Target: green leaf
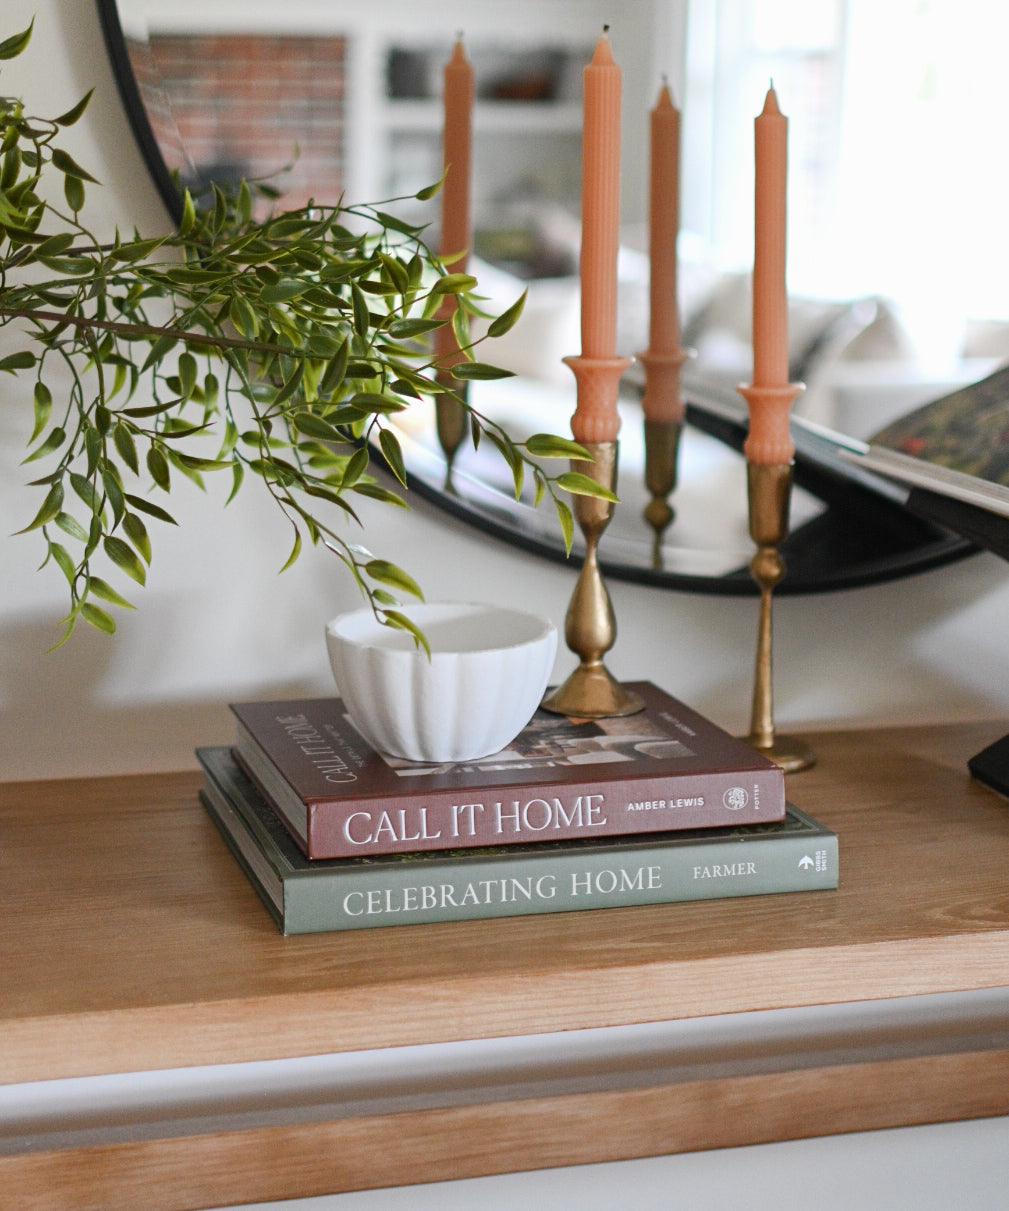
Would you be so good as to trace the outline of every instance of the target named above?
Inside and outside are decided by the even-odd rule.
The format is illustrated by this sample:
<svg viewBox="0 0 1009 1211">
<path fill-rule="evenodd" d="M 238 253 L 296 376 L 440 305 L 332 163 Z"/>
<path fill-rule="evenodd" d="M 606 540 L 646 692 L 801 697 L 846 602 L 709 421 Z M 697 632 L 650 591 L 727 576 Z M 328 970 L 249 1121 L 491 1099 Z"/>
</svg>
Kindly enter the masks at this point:
<svg viewBox="0 0 1009 1211">
<path fill-rule="evenodd" d="M 63 531 L 80 542 L 86 544 L 89 536 L 87 531 L 81 525 L 73 516 L 65 512 L 60 512 L 55 518 L 55 524 L 59 526 Z"/>
<path fill-rule="evenodd" d="M 543 500 L 546 490 L 546 481 L 543 475 L 537 471 L 534 477 L 535 486 L 534 493 L 533 507 L 538 508 Z"/>
<path fill-rule="evenodd" d="M 146 581 L 146 572 L 143 564 L 138 556 L 126 542 L 114 536 L 107 536 L 104 540 L 104 549 L 110 560 L 140 585 L 144 585 Z"/>
<path fill-rule="evenodd" d="M 512 329 L 521 316 L 527 299 L 528 291 L 527 289 L 507 310 L 491 322 L 488 328 L 488 335 L 493 338 L 502 336 Z"/>
<path fill-rule="evenodd" d="M 137 608 L 121 595 L 106 581 L 93 575 L 89 582 L 89 592 L 93 595 L 112 604 L 129 609 Z"/>
<path fill-rule="evenodd" d="M 197 218 L 195 204 L 188 188 L 184 191 L 183 208 L 183 212 L 179 227 L 179 235 L 186 236 L 190 234 L 196 225 Z"/>
<path fill-rule="evenodd" d="M 285 563 L 279 570 L 278 575 L 289 569 L 297 560 L 302 550 L 302 539 L 299 531 L 295 528 L 295 537 L 292 549 Z"/>
<path fill-rule="evenodd" d="M 57 450 L 66 441 L 66 434 L 63 428 L 56 426 L 49 434 L 43 443 L 21 461 L 22 465 L 35 461 Z"/>
<path fill-rule="evenodd" d="M 34 24 L 34 16 L 28 27 L 20 33 L 10 36 L 0 43 L 0 60 L 10 60 L 20 55 L 26 48 L 30 41 Z"/>
<path fill-rule="evenodd" d="M 253 340 L 258 336 L 260 329 L 259 319 L 248 301 L 240 294 L 236 293 L 232 298 L 229 310 L 229 318 L 239 332 L 249 340 Z"/>
<path fill-rule="evenodd" d="M 353 485 L 351 490 L 356 493 L 381 502 L 405 509 L 409 509 L 407 503 L 395 493 L 377 484 L 362 482 Z"/>
<path fill-rule="evenodd" d="M 149 566 L 152 554 L 151 544 L 147 530 L 143 522 L 137 515 L 127 512 L 122 520 L 123 528 L 130 540 Z"/>
<path fill-rule="evenodd" d="M 66 621 L 66 625 L 63 633 L 59 640 L 46 650 L 48 655 L 64 647 L 69 641 L 75 630 L 78 614 L 73 612 Z"/>
<path fill-rule="evenodd" d="M 111 507 L 116 523 L 121 520 L 125 511 L 124 497 L 118 477 L 112 464 L 104 463 L 101 470 L 101 475 L 106 496 Z"/>
<path fill-rule="evenodd" d="M 35 383 L 34 394 L 34 427 L 28 443 L 30 445 L 38 438 L 48 422 L 52 407 L 52 396 L 50 391 L 44 383 L 39 381 Z"/>
<path fill-rule="evenodd" d="M 69 232 L 63 232 L 45 239 L 37 248 L 37 254 L 41 257 L 58 256 L 67 250 L 74 243 L 74 235 Z"/>
<path fill-rule="evenodd" d="M 31 369 L 36 363 L 36 356 L 28 351 L 20 351 L 0 359 L 0 370 L 13 374 L 21 370 Z"/>
<path fill-rule="evenodd" d="M 155 504 L 141 497 L 126 493 L 125 500 L 136 509 L 145 513 L 165 523 L 174 525 L 178 524 L 169 513 Z"/>
<path fill-rule="evenodd" d="M 368 446 L 361 446 L 348 461 L 343 473 L 340 485 L 341 489 L 349 489 L 356 483 L 367 470 L 370 459 Z"/>
<path fill-rule="evenodd" d="M 342 383 L 345 376 L 348 364 L 350 348 L 350 342 L 349 337 L 345 337 L 342 343 L 330 362 L 320 383 L 320 393 L 325 396 L 331 395 Z"/>
<path fill-rule="evenodd" d="M 85 94 L 77 104 L 63 114 L 54 119 L 55 123 L 64 127 L 68 127 L 74 125 L 80 118 L 86 110 L 94 92 L 93 87 Z"/>
<path fill-rule="evenodd" d="M 137 241 L 122 245 L 110 253 L 110 259 L 130 263 L 145 258 L 164 243 L 164 238 Z"/>
<path fill-rule="evenodd" d="M 164 454 L 157 448 L 152 446 L 148 451 L 146 458 L 147 468 L 155 483 L 165 491 L 170 491 L 170 470 Z"/>
<path fill-rule="evenodd" d="M 564 458 L 592 462 L 592 454 L 579 444 L 569 439 L 549 434 L 535 434 L 524 443 L 525 447 L 532 456 L 549 459 L 559 459 Z"/>
<path fill-rule="evenodd" d="M 299 361 L 294 368 L 288 378 L 283 384 L 271 401 L 273 405 L 281 404 L 294 395 L 303 380 L 305 371 L 305 361 Z"/>
<path fill-rule="evenodd" d="M 355 330 L 359 336 L 366 337 L 368 333 L 370 324 L 370 316 L 367 302 L 363 293 L 355 282 L 351 287 Z"/>
<path fill-rule="evenodd" d="M 66 175 L 64 179 L 64 192 L 67 203 L 71 210 L 76 214 L 83 208 L 85 200 L 85 189 L 81 180 L 74 176 Z"/>
<path fill-rule="evenodd" d="M 279 303 L 288 301 L 302 295 L 309 287 L 309 283 L 290 279 L 283 279 L 274 284 L 264 286 L 260 295 L 262 301 L 268 303 Z"/>
<path fill-rule="evenodd" d="M 471 275 L 460 273 L 456 274 L 449 274 L 439 277 L 432 287 L 431 293 L 435 295 L 450 294 L 456 294 L 471 290 L 478 284 L 476 278 Z"/>
<path fill-rule="evenodd" d="M 64 495 L 64 491 L 61 481 L 53 484 L 33 520 L 26 526 L 15 533 L 25 533 L 39 528 L 51 521 L 61 512 Z"/>
<path fill-rule="evenodd" d="M 93 484 L 83 476 L 77 473 L 71 473 L 70 478 L 72 488 L 86 505 L 90 508 L 94 515 L 98 516 L 101 511 L 101 499 Z"/>
<path fill-rule="evenodd" d="M 383 227 L 411 237 L 415 236 L 424 230 L 424 225 L 412 225 L 387 212 L 375 210 L 374 214 L 376 219 Z"/>
<path fill-rule="evenodd" d="M 177 338 L 168 334 L 158 338 L 153 342 L 150 350 L 141 368 L 141 374 L 154 366 L 159 366 L 177 343 Z"/>
<path fill-rule="evenodd" d="M 197 472 L 207 472 L 228 469 L 233 465 L 231 460 L 227 459 L 223 460 L 205 458 L 183 453 L 174 454 L 173 462 Z"/>
<path fill-rule="evenodd" d="M 387 586 L 412 595 L 423 602 L 424 598 L 422 590 L 415 580 L 399 567 L 387 561 L 374 559 L 364 564 L 364 570 L 371 579 Z"/>
<path fill-rule="evenodd" d="M 379 435 L 379 444 L 386 462 L 390 470 L 404 488 L 408 487 L 405 465 L 400 444 L 397 437 L 390 429 L 382 428 Z"/>
<path fill-rule="evenodd" d="M 231 503 L 240 490 L 244 477 L 244 469 L 243 464 L 237 461 L 233 463 L 232 471 L 233 475 L 233 482 L 231 490 L 225 503 L 225 507 Z"/>
<path fill-rule="evenodd" d="M 389 327 L 388 332 L 397 339 L 410 339 L 436 330 L 444 326 L 445 320 L 435 319 L 406 318 L 394 321 Z"/>
<path fill-rule="evenodd" d="M 101 458 L 103 446 L 102 441 L 102 436 L 93 425 L 88 425 L 84 432 L 84 447 L 87 458 L 87 476 L 93 475 L 98 463 L 98 459 Z"/>
<path fill-rule="evenodd" d="M 121 458 L 134 474 L 139 474 L 139 464 L 136 446 L 132 435 L 127 426 L 122 422 L 117 422 L 113 430 L 113 442 Z"/>
<path fill-rule="evenodd" d="M 313 413 L 302 411 L 294 415 L 292 420 L 296 429 L 307 436 L 329 441 L 342 442 L 346 440 L 332 424 Z"/>
<path fill-rule="evenodd" d="M 247 224 L 251 221 L 253 208 L 252 194 L 247 181 L 244 178 L 241 182 L 237 202 L 237 210 L 242 223 Z"/>
<path fill-rule="evenodd" d="M 386 623 L 396 629 L 400 629 L 412 635 L 417 647 L 425 652 L 430 660 L 431 654 L 431 649 L 426 637 L 417 625 L 405 615 L 396 610 L 387 609 L 383 611 Z"/>
<path fill-rule="evenodd" d="M 570 556 L 574 537 L 574 519 L 570 507 L 563 501 L 555 497 L 554 503 L 563 537 L 566 555 Z"/>
<path fill-rule="evenodd" d="M 180 355 L 178 362 L 178 368 L 181 387 L 181 395 L 184 400 L 190 399 L 196 386 L 198 369 L 195 357 L 187 351 Z"/>
<path fill-rule="evenodd" d="M 559 487 L 573 494 L 597 498 L 619 504 L 619 498 L 611 491 L 601 485 L 589 476 L 578 472 L 567 472 L 558 477 L 556 482 Z"/>
<path fill-rule="evenodd" d="M 423 188 L 414 195 L 417 200 L 422 201 L 431 200 L 439 194 L 444 184 L 448 170 L 447 167 L 439 180 L 433 184 Z"/>
<path fill-rule="evenodd" d="M 116 632 L 116 624 L 113 618 L 102 609 L 90 602 L 85 602 L 80 609 L 81 616 L 89 623 L 97 629 L 110 635 Z"/>
<path fill-rule="evenodd" d="M 76 579 L 76 565 L 69 553 L 61 544 L 54 542 L 49 542 L 49 553 L 66 578 L 69 584 L 73 586 Z"/>
<path fill-rule="evenodd" d="M 97 184 L 101 183 L 75 161 L 65 150 L 59 148 L 52 150 L 52 166 L 67 175 L 82 180 Z"/>
<path fill-rule="evenodd" d="M 366 413 L 389 414 L 403 411 L 407 406 L 403 401 L 391 396 L 372 393 L 356 393 L 349 402 L 355 407 Z"/>
<path fill-rule="evenodd" d="M 505 370 L 480 362 L 459 363 L 452 367 L 449 372 L 455 378 L 461 380 L 496 380 L 515 376 L 513 372 Z"/>
</svg>

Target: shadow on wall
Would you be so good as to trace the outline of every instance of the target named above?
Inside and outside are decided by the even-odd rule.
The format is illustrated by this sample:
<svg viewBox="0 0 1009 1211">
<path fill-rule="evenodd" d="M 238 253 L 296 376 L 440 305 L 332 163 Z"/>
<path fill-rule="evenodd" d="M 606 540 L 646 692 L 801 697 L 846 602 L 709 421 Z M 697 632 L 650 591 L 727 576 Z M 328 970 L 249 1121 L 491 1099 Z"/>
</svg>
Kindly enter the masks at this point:
<svg viewBox="0 0 1009 1211">
<path fill-rule="evenodd" d="M 46 654 L 60 630 L 60 613 L 54 612 L 0 629 L 0 685 L 6 690 L 0 703 L 0 780 L 15 778 L 20 780 L 195 768 L 194 745 L 231 743 L 234 731 L 228 700 L 306 698 L 334 692 L 323 655 L 317 676 L 258 682 L 243 681 L 231 694 L 225 686 L 205 697 L 159 698 L 155 691 L 160 682 L 156 673 L 142 679 L 152 690 L 151 700 L 115 701 L 115 685 L 136 685 L 137 663 L 163 666 L 171 662 L 171 644 L 167 640 L 153 651 L 138 632 L 133 638 L 125 630 L 112 639 L 82 627 L 72 640 L 72 659 L 69 652 Z"/>
</svg>

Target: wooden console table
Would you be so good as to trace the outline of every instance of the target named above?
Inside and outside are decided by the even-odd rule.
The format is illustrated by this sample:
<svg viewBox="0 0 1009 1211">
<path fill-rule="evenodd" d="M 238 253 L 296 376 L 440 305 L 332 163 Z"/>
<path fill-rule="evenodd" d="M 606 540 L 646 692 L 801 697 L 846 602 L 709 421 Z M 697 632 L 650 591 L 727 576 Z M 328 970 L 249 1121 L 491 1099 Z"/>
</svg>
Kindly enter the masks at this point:
<svg viewBox="0 0 1009 1211">
<path fill-rule="evenodd" d="M 840 891 L 282 939 L 197 801 L 195 773 L 6 785 L 0 799 L 0 1084 L 562 1031 L 1009 986 L 1009 803 L 967 779 L 966 758 L 1005 729 L 993 724 L 813 734 L 821 764 L 790 781 L 791 796 L 841 836 Z M 970 1045 L 852 1063 L 828 1062 L 656 1083 L 645 1074 L 620 1088 L 529 1098 L 507 1092 L 471 1103 L 239 1130 L 0 1154 L 0 1187 L 12 1206 L 188 1208 L 647 1155 L 904 1124 L 1009 1113 L 1009 1020 L 1003 1038 L 989 1033 Z"/>
</svg>

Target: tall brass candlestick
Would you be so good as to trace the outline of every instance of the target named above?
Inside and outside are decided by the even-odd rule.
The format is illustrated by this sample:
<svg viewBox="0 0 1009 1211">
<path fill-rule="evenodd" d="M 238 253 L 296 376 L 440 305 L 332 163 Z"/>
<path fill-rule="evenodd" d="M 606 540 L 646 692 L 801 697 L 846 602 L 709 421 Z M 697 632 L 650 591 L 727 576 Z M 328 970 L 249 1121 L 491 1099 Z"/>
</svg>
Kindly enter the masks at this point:
<svg viewBox="0 0 1009 1211">
<path fill-rule="evenodd" d="M 816 755 L 802 739 L 776 734 L 773 707 L 773 591 L 785 576 L 785 564 L 778 547 L 788 535 L 790 498 L 793 474 L 791 461 L 758 462 L 750 460 L 747 466 L 747 479 L 750 534 L 758 549 L 751 562 L 751 573 L 760 590 L 760 606 L 750 732 L 746 738 L 749 743 L 787 772 L 795 772 L 813 766 Z M 760 404 L 787 410 L 802 388 L 798 383 L 779 388 L 740 387 L 740 391 L 752 408 L 755 396 Z"/>
<path fill-rule="evenodd" d="M 580 664 L 561 686 L 544 700 L 542 707 L 551 712 L 579 718 L 604 718 L 631 715 L 644 709 L 643 699 L 620 685 L 605 667 L 603 658 L 616 642 L 616 619 L 598 562 L 598 542 L 613 514 L 614 503 L 599 498 L 579 495 L 573 498 L 574 515 L 586 540 L 585 560 L 566 614 L 565 637 L 569 648 L 579 656 Z M 616 491 L 619 441 L 584 443 L 594 461 L 571 460 L 571 469 L 589 476 L 612 493 Z"/>
</svg>

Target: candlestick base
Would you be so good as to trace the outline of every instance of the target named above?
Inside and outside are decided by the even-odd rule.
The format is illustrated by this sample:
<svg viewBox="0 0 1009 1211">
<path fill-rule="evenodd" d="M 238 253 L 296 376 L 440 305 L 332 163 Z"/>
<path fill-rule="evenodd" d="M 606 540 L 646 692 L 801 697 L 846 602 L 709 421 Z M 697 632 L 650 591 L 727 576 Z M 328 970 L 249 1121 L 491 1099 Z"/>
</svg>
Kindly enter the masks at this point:
<svg viewBox="0 0 1009 1211">
<path fill-rule="evenodd" d="M 776 762 L 787 774 L 808 768 L 815 763 L 815 755 L 806 743 L 796 738 L 776 735 L 773 713 L 773 591 L 785 576 L 785 564 L 778 548 L 787 535 L 792 477 L 792 463 L 767 464 L 749 462 L 747 472 L 750 535 L 758 548 L 751 562 L 751 573 L 760 590 L 760 604 L 750 732 L 745 739 L 754 748 Z"/>
<path fill-rule="evenodd" d="M 678 476 L 678 455 L 683 423 L 678 420 L 658 421 L 644 419 L 645 458 L 645 484 L 652 498 L 644 510 L 644 519 L 653 531 L 652 565 L 658 570 L 663 566 L 662 549 L 663 534 L 675 517 L 675 510 L 667 499 L 676 488 Z"/>
<path fill-rule="evenodd" d="M 761 737 L 750 734 L 745 739 L 754 749 L 778 765 L 786 773 L 793 773 L 812 767 L 816 761 L 816 755 L 810 746 L 799 737 L 784 735 L 775 735 L 770 745 L 761 744 Z"/>
<path fill-rule="evenodd" d="M 453 480 L 454 459 L 466 436 L 468 428 L 468 414 L 465 407 L 456 399 L 444 396 L 436 396 L 435 401 L 437 437 L 446 461 L 446 471 L 444 489 L 448 494 L 457 495 Z M 468 383 L 455 380 L 449 368 L 437 371 L 436 381 L 464 399 L 468 399 Z"/>
<path fill-rule="evenodd" d="M 579 666 L 560 687 L 543 701 L 543 708 L 551 712 L 579 718 L 601 718 L 625 716 L 644 709 L 644 702 L 636 695 L 622 688 L 604 666 L 603 657 L 612 647 L 616 638 L 616 619 L 598 561 L 598 542 L 612 516 L 613 502 L 594 497 L 578 495 L 573 499 L 573 512 L 586 540 L 586 555 L 566 614 L 565 635 L 568 646 L 580 659 Z M 618 442 L 586 443 L 594 461 L 571 460 L 571 469 L 589 476 L 606 489 L 614 491 L 617 478 Z"/>
<path fill-rule="evenodd" d="M 644 709 L 644 702 L 637 694 L 627 690 L 616 681 L 603 664 L 593 665 L 580 664 L 563 684 L 544 699 L 542 709 L 569 717 L 591 719 L 622 717 L 638 713 Z"/>
</svg>

